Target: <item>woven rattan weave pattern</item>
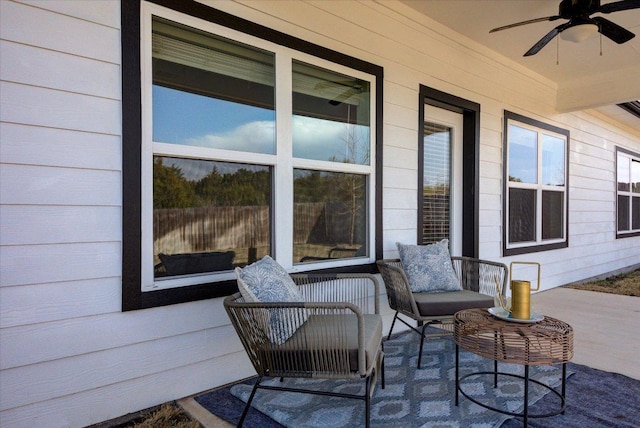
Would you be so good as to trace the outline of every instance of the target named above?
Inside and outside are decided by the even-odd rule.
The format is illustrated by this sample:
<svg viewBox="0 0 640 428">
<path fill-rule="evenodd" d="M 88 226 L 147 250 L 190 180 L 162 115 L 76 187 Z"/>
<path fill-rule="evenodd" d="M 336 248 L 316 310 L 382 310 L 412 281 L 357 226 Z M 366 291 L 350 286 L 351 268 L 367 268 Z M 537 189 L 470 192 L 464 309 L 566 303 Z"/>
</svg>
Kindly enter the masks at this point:
<svg viewBox="0 0 640 428">
<path fill-rule="evenodd" d="M 573 330 L 571 326 L 560 320 L 547 316 L 540 322 L 528 324 L 514 323 L 498 319 L 490 314 L 486 309 L 470 309 L 457 312 L 454 317 L 454 340 L 461 348 L 487 358 L 503 362 L 527 365 L 545 365 L 566 363 L 572 359 L 573 353 Z"/>
</svg>

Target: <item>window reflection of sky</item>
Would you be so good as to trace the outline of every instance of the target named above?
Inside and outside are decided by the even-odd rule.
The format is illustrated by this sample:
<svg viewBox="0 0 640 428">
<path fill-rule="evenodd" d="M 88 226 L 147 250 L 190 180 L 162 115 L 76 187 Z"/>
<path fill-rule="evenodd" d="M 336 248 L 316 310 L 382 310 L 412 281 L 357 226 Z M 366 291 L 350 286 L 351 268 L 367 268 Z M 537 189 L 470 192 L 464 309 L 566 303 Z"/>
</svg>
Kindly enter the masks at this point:
<svg viewBox="0 0 640 428">
<path fill-rule="evenodd" d="M 542 173 L 543 185 L 548 185 L 563 186 L 565 181 L 565 147 L 564 140 L 559 138 L 547 135 L 543 135 L 542 140 Z"/>
<path fill-rule="evenodd" d="M 631 180 L 633 184 L 632 191 L 635 193 L 640 193 L 640 162 L 633 159 L 632 163 Z"/>
<path fill-rule="evenodd" d="M 369 164 L 369 127 L 326 120 L 304 116 L 294 115 L 293 120 L 293 156 L 307 159 L 365 164 Z"/>
<path fill-rule="evenodd" d="M 537 133 L 514 125 L 509 125 L 509 173 L 510 181 L 515 181 L 527 183 L 537 183 Z"/>
<path fill-rule="evenodd" d="M 509 125 L 509 172 L 510 180 L 527 183 L 537 183 L 538 132 L 516 126 Z M 541 134 L 541 141 L 541 172 L 543 185 L 565 186 L 565 140 L 551 135 Z"/>
<path fill-rule="evenodd" d="M 275 112 L 271 110 L 222 100 L 158 86 L 153 86 L 153 140 L 159 142 L 269 154 L 275 153 Z M 369 127 L 297 115 L 293 119 L 294 156 L 307 159 L 369 164 Z"/>
<path fill-rule="evenodd" d="M 169 143 L 270 154 L 274 153 L 275 131 L 275 114 L 273 110 L 246 105 L 157 86 L 153 86 L 153 141 Z"/>
<path fill-rule="evenodd" d="M 617 168 L 617 189 L 620 191 L 629 191 L 630 187 L 630 165 L 631 159 L 626 156 L 618 155 Z"/>
</svg>

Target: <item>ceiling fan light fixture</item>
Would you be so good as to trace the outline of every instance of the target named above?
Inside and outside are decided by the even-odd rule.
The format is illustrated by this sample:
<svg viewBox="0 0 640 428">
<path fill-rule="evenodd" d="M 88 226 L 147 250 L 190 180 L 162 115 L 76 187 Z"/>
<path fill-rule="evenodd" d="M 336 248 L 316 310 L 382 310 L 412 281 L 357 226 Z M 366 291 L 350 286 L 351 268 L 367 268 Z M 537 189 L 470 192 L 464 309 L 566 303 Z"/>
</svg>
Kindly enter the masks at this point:
<svg viewBox="0 0 640 428">
<path fill-rule="evenodd" d="M 560 33 L 560 37 L 564 40 L 573 42 L 578 43 L 586 40 L 594 35 L 598 33 L 598 25 L 594 23 L 585 23 L 569 27 Z"/>
</svg>

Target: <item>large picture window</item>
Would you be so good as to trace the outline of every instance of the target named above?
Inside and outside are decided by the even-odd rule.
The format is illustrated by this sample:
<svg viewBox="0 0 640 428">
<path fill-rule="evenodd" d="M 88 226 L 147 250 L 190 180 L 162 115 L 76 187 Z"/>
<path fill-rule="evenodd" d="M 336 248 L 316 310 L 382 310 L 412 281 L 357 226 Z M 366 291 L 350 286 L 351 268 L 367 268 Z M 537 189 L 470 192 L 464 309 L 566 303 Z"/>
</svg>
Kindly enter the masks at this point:
<svg viewBox="0 0 640 428">
<path fill-rule="evenodd" d="M 509 255 L 566 247 L 568 243 L 568 168 L 569 132 L 510 112 L 505 112 L 505 161 L 504 254 Z"/>
<path fill-rule="evenodd" d="M 169 3 L 181 11 L 158 6 L 163 0 L 137 3 L 123 2 L 123 66 L 131 72 L 136 70 L 135 63 L 127 59 L 136 28 L 139 36 L 138 79 L 140 103 L 123 101 L 124 198 L 123 217 L 123 309 L 135 309 L 230 294 L 235 288 L 234 269 L 270 255 L 291 272 L 314 270 L 371 270 L 381 247 L 375 236 L 380 227 L 376 194 L 379 177 L 375 160 L 379 141 L 379 111 L 382 68 L 319 47 L 230 16 L 196 2 Z M 134 76 L 123 71 L 123 98 L 129 97 L 136 85 Z M 139 144 L 135 143 L 136 108 L 139 108 Z M 136 204 L 140 203 L 138 224 L 133 223 Z"/>
<path fill-rule="evenodd" d="M 617 237 L 620 238 L 640 235 L 640 154 L 630 152 L 620 148 L 616 148 L 617 158 L 616 164 L 617 174 Z"/>
</svg>

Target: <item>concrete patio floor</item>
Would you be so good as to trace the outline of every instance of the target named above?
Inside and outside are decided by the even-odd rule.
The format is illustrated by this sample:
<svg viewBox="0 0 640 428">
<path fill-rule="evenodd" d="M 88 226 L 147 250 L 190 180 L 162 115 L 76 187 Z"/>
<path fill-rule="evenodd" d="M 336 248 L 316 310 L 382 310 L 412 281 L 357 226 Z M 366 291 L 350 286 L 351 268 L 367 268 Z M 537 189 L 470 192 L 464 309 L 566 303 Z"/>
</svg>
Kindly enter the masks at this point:
<svg viewBox="0 0 640 428">
<path fill-rule="evenodd" d="M 607 371 L 619 373 L 640 380 L 640 365 L 637 360 L 640 353 L 640 298 L 566 288 L 554 288 L 554 289 L 538 293 L 532 296 L 533 311 L 560 319 L 570 324 L 574 329 L 574 357 L 572 362 Z"/>
<path fill-rule="evenodd" d="M 637 360 L 640 353 L 640 297 L 633 297 L 565 288 L 554 288 L 554 289 L 537 293 L 532 296 L 533 311 L 565 321 L 574 328 L 574 357 L 572 362 L 607 371 L 619 373 L 640 380 L 640 365 Z M 177 401 L 190 415 L 198 420 L 206 428 L 225 428 L 234 426 L 213 415 L 203 408 L 191 397 Z"/>
</svg>

